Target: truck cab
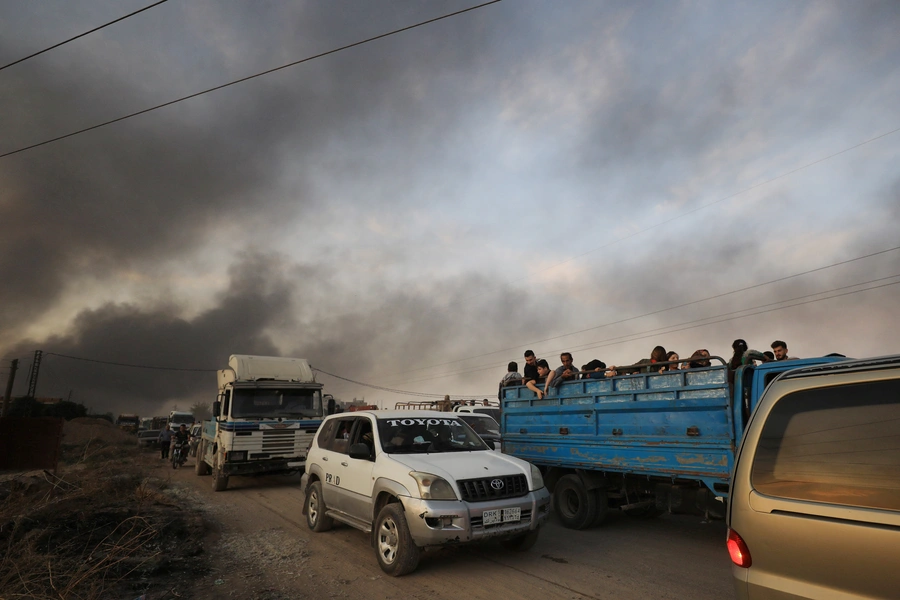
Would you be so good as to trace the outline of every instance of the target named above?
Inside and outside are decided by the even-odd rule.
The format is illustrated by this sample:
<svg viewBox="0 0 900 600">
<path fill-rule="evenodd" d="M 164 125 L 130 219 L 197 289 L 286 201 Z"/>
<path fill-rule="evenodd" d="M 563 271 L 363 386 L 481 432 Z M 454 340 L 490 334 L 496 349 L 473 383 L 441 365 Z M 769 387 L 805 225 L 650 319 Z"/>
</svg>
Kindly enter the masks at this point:
<svg viewBox="0 0 900 600">
<path fill-rule="evenodd" d="M 202 437 L 197 447 L 197 475 L 213 474 L 213 489 L 220 492 L 227 488 L 229 477 L 235 475 L 283 474 L 303 471 L 307 450 L 324 416 L 322 383 L 317 383 L 306 359 L 233 355 L 229 359 L 229 368 L 218 372 L 219 392 L 213 407 L 213 418 L 203 424 Z"/>
</svg>

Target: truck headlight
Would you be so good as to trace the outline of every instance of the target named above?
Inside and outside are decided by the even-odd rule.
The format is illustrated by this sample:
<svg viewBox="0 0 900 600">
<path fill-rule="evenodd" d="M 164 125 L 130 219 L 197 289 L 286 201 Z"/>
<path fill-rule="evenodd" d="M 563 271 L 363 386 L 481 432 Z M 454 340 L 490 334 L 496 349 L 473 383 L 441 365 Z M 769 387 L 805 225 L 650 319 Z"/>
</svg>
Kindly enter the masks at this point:
<svg viewBox="0 0 900 600">
<path fill-rule="evenodd" d="M 451 485 L 444 479 L 432 474 L 421 472 L 410 472 L 410 476 L 414 478 L 418 485 L 420 495 L 422 499 L 443 500 L 457 500 L 456 495 Z"/>
<path fill-rule="evenodd" d="M 247 461 L 247 451 L 233 451 L 227 453 L 226 460 L 229 461 L 234 462 Z"/>
<path fill-rule="evenodd" d="M 533 489 L 536 490 L 543 488 L 544 486 L 542 475 L 538 467 L 532 464 L 531 465 L 531 473 L 533 485 Z"/>
</svg>

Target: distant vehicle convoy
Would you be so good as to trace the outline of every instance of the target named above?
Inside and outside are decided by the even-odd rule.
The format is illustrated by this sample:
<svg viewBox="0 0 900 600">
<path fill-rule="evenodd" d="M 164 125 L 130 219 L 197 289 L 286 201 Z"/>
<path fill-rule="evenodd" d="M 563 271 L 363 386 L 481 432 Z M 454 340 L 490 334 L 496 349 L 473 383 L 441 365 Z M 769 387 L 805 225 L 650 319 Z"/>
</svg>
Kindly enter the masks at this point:
<svg viewBox="0 0 900 600">
<path fill-rule="evenodd" d="M 214 491 L 226 490 L 230 476 L 299 472 L 304 469 L 308 448 L 324 416 L 322 391 L 323 385 L 316 382 L 309 364 L 305 359 L 239 355 L 231 355 L 226 369 L 218 371 L 218 396 L 213 404 L 212 419 L 203 423 L 202 438 L 197 449 L 196 475 L 212 474 Z"/>
<path fill-rule="evenodd" d="M 190 427 L 194 422 L 194 416 L 191 412 L 181 411 L 170 411 L 167 422 L 172 430 L 177 430 L 183 423 L 186 427 Z"/>
<path fill-rule="evenodd" d="M 137 446 L 142 449 L 151 448 L 156 448 L 158 445 L 158 441 L 160 430 L 143 430 L 137 433 Z"/>
<path fill-rule="evenodd" d="M 128 433 L 136 433 L 140 427 L 141 421 L 140 417 L 138 415 L 130 414 L 120 414 L 115 421 L 115 425 L 120 429 Z"/>
</svg>

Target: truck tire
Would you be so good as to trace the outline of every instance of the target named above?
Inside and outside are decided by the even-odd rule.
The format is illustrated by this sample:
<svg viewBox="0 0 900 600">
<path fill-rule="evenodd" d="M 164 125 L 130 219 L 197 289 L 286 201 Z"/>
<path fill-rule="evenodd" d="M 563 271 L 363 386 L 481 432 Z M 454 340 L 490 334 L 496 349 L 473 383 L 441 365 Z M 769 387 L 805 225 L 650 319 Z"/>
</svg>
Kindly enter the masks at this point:
<svg viewBox="0 0 900 600">
<path fill-rule="evenodd" d="M 532 548 L 536 542 L 539 536 L 539 529 L 535 529 L 526 533 L 511 538 L 505 539 L 500 541 L 500 544 L 504 549 L 512 551 L 523 552 Z"/>
<path fill-rule="evenodd" d="M 195 475 L 202 476 L 208 475 L 210 471 L 209 466 L 204 460 L 205 454 L 205 441 L 201 441 L 197 449 L 197 452 L 195 468 Z"/>
<path fill-rule="evenodd" d="M 223 471 L 218 461 L 218 455 L 216 455 L 214 459 L 214 463 L 212 471 L 213 476 L 212 487 L 215 492 L 218 492 L 226 490 L 228 483 L 228 476 Z"/>
<path fill-rule="evenodd" d="M 596 516 L 597 502 L 597 495 L 591 490 L 586 489 L 578 475 L 570 474 L 560 478 L 556 484 L 553 494 L 553 499 L 556 512 L 564 527 L 580 530 L 591 526 Z"/>
<path fill-rule="evenodd" d="M 609 513 L 609 505 L 607 493 L 606 489 L 596 489 L 591 491 L 596 497 L 596 501 L 597 503 L 595 511 L 595 516 L 591 525 L 593 527 L 601 525 L 606 519 Z"/>
<path fill-rule="evenodd" d="M 333 519 L 326 515 L 327 510 L 322 493 L 322 489 L 321 482 L 315 481 L 309 487 L 307 491 L 306 502 L 306 516 L 308 528 L 314 532 L 322 532 L 331 529 L 333 525 Z"/>
<path fill-rule="evenodd" d="M 374 524 L 375 550 L 379 565 L 386 574 L 393 576 L 400 576 L 411 572 L 416 569 L 420 558 L 421 550 L 413 541 L 406 521 L 402 504 L 395 501 L 384 506 L 379 513 Z"/>
</svg>

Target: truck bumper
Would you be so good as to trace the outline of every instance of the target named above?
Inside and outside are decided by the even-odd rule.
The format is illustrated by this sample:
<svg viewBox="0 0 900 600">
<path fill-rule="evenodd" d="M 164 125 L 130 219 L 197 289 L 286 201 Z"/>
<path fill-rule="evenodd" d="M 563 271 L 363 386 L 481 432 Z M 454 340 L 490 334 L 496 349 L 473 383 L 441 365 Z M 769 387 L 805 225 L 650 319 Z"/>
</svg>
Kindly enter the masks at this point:
<svg viewBox="0 0 900 600">
<path fill-rule="evenodd" d="M 234 475 L 248 475 L 274 473 L 281 472 L 302 471 L 305 467 L 305 459 L 298 457 L 296 458 L 268 460 L 264 460 L 237 462 L 225 462 L 222 468 L 225 474 L 229 476 Z"/>
<path fill-rule="evenodd" d="M 550 513 L 550 495 L 546 487 L 530 492 L 525 496 L 475 503 L 447 501 L 424 500 L 408 497 L 400 497 L 411 534 L 417 546 L 428 546 L 470 542 L 495 538 L 507 538 L 526 533 L 537 528 L 546 521 Z M 519 507 L 521 518 L 517 521 L 484 525 L 484 515 L 486 511 Z"/>
</svg>

